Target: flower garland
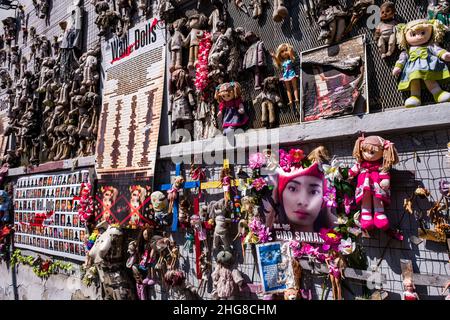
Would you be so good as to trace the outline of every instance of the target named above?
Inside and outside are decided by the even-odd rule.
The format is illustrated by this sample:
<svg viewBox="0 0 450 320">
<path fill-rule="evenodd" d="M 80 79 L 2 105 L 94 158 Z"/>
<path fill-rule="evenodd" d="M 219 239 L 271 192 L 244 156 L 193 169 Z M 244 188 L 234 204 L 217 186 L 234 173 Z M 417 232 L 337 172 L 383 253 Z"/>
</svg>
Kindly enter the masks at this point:
<svg viewBox="0 0 450 320">
<path fill-rule="evenodd" d="M 198 62 L 196 66 L 196 71 L 195 82 L 196 92 L 201 93 L 205 90 L 208 85 L 208 61 L 209 53 L 212 47 L 211 34 L 205 31 L 202 38 L 200 41 L 199 45 Z"/>
<path fill-rule="evenodd" d="M 57 274 L 61 270 L 67 270 L 65 271 L 71 270 L 73 264 L 69 263 L 64 263 L 60 261 L 48 260 L 50 259 L 44 260 L 39 256 L 36 258 L 32 256 L 23 256 L 20 250 L 16 249 L 10 259 L 11 266 L 15 266 L 19 263 L 33 267 L 33 272 L 40 278 L 44 278 L 44 279 L 48 278 L 51 274 Z"/>
<path fill-rule="evenodd" d="M 79 204 L 78 214 L 81 221 L 84 222 L 88 221 L 93 217 L 94 209 L 94 204 L 92 194 L 92 185 L 89 183 L 82 183 L 81 185 L 79 199 L 80 199 Z"/>
</svg>

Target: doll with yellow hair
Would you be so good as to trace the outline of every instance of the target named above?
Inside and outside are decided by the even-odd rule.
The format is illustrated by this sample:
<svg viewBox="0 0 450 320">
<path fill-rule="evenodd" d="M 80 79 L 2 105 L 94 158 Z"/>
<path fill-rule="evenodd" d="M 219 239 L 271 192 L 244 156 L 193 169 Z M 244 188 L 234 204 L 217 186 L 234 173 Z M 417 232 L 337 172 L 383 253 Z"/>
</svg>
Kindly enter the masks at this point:
<svg viewBox="0 0 450 320">
<path fill-rule="evenodd" d="M 400 48 L 404 50 L 396 63 L 393 73 L 396 76 L 400 76 L 400 81 L 398 85 L 398 91 L 410 91 L 411 95 L 405 102 L 405 107 L 415 107 L 421 105 L 421 86 L 423 81 L 426 87 L 432 94 L 436 102 L 440 103 L 450 101 L 450 93 L 441 88 L 439 81 L 450 79 L 450 73 L 445 62 L 450 62 L 450 53 L 437 45 L 444 39 L 446 27 L 438 20 L 432 20 L 420 19 L 404 24 L 397 25 L 397 42 Z"/>
<path fill-rule="evenodd" d="M 296 104 L 299 103 L 299 95 L 298 76 L 295 72 L 294 66 L 295 54 L 293 47 L 289 43 L 284 43 L 279 45 L 275 54 L 271 54 L 273 59 L 274 64 L 280 69 L 282 69 L 282 78 L 279 79 L 285 82 L 287 94 L 289 101 L 288 105 L 292 107 L 294 100 L 292 96 L 292 91 L 293 91 Z"/>
</svg>

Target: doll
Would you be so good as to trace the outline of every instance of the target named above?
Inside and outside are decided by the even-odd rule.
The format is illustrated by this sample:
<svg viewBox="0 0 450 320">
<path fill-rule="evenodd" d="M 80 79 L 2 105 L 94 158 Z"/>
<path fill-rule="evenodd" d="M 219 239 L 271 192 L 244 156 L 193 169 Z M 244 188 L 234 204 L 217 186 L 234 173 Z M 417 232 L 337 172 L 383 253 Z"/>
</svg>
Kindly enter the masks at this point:
<svg viewBox="0 0 450 320">
<path fill-rule="evenodd" d="M 244 106 L 242 102 L 241 85 L 237 82 L 229 82 L 221 84 L 216 90 L 215 98 L 219 103 L 219 111 L 217 114 L 218 118 L 223 115 L 223 134 L 225 135 L 231 132 L 234 132 L 235 129 L 240 128 L 246 125 L 249 119 L 245 111 Z"/>
<path fill-rule="evenodd" d="M 278 78 L 274 77 L 269 77 L 264 80 L 263 85 L 263 89 L 253 101 L 254 105 L 259 102 L 261 103 L 262 115 L 261 119 L 263 127 L 271 128 L 275 127 L 276 116 L 275 111 L 276 107 L 280 108 L 283 106 L 282 99 L 279 92 L 279 82 Z"/>
<path fill-rule="evenodd" d="M 182 199 L 180 202 L 178 218 L 178 221 L 182 228 L 186 228 L 189 223 L 190 218 L 191 206 L 191 205 L 187 199 Z"/>
<path fill-rule="evenodd" d="M 167 208 L 168 206 L 168 201 L 165 195 L 160 191 L 156 191 L 151 194 L 151 201 L 153 208 L 155 216 L 155 218 L 159 223 L 161 225 L 169 225 Z"/>
<path fill-rule="evenodd" d="M 131 186 L 130 189 L 131 193 L 130 204 L 131 217 L 129 222 L 129 226 L 134 229 L 135 229 L 139 226 L 140 218 L 141 214 L 140 213 L 141 208 L 142 210 L 142 205 L 145 200 L 146 196 L 146 192 L 145 189 L 140 186 L 136 185 L 137 186 Z"/>
<path fill-rule="evenodd" d="M 374 40 L 376 41 L 380 52 L 383 59 L 389 57 L 394 53 L 396 46 L 395 41 L 396 33 L 395 25 L 396 27 L 397 23 L 394 19 L 396 13 L 395 8 L 395 4 L 390 1 L 386 1 L 381 5 L 380 10 L 380 14 L 381 22 L 377 26 L 375 30 Z"/>
<path fill-rule="evenodd" d="M 336 300 L 342 300 L 341 278 L 342 280 L 343 278 L 343 271 L 345 267 L 345 262 L 343 258 L 338 256 L 339 257 L 330 257 L 326 258 L 326 263 L 329 269 L 329 275 L 332 286 L 333 295 L 333 299 Z"/>
<path fill-rule="evenodd" d="M 445 292 L 448 290 L 450 290 L 450 281 L 448 281 L 444 287 L 442 293 L 442 295 L 445 295 Z M 448 295 L 446 295 L 445 300 L 450 300 L 450 291 Z"/>
<path fill-rule="evenodd" d="M 340 5 L 338 0 L 318 0 L 318 10 L 320 14 L 318 18 L 318 22 L 321 31 L 319 35 L 318 40 L 326 40 L 326 44 L 331 44 L 337 42 L 341 40 L 344 34 L 346 27 L 346 23 L 345 18 L 347 14 Z"/>
<path fill-rule="evenodd" d="M 185 181 L 185 180 L 182 176 L 178 176 L 176 177 L 171 189 L 169 190 L 168 191 L 167 200 L 168 198 L 169 204 L 168 212 L 170 215 L 173 211 L 173 208 L 174 202 L 177 198 L 178 197 L 178 193 L 182 187 Z"/>
<path fill-rule="evenodd" d="M 259 19 L 262 14 L 263 10 L 263 6 L 267 4 L 269 2 L 266 0 L 250 0 L 250 6 L 252 9 L 252 17 L 255 19 Z"/>
<path fill-rule="evenodd" d="M 152 227 L 146 227 L 140 231 L 137 239 L 136 246 L 136 250 L 138 269 L 144 279 L 141 283 L 145 286 L 149 285 L 150 286 L 155 284 L 154 275 L 155 277 L 154 270 L 156 262 L 156 254 L 155 250 L 152 246 Z"/>
<path fill-rule="evenodd" d="M 165 273 L 164 277 L 164 281 L 167 286 L 172 289 L 172 293 L 171 297 L 175 300 L 198 300 L 197 289 L 190 284 L 191 283 L 186 282 L 186 276 L 184 272 L 180 270 L 170 270 Z"/>
<path fill-rule="evenodd" d="M 170 72 L 182 68 L 182 49 L 185 38 L 181 31 L 184 26 L 185 26 L 186 22 L 186 18 L 181 18 L 172 23 L 169 28 L 170 34 L 171 32 L 171 37 L 168 44 L 168 48 L 171 54 Z"/>
<path fill-rule="evenodd" d="M 183 69 L 178 69 L 172 73 L 171 82 L 171 87 L 170 106 L 168 114 L 171 115 L 172 128 L 173 130 L 171 139 L 173 143 L 178 143 L 183 141 L 186 139 L 185 134 L 179 133 L 177 129 L 182 129 L 191 130 L 193 120 L 192 109 L 195 105 L 194 95 L 194 91 L 190 84 L 190 79 L 188 73 Z"/>
<path fill-rule="evenodd" d="M 423 81 L 427 89 L 433 96 L 435 101 L 439 103 L 450 101 L 450 93 L 441 89 L 440 85 L 438 81 L 450 79 L 450 73 L 445 62 L 450 62 L 450 53 L 438 46 L 438 43 L 442 42 L 445 34 L 445 26 L 438 20 L 431 20 L 421 19 L 412 21 L 406 24 L 399 24 L 397 27 L 397 42 L 400 48 L 404 50 L 397 61 L 393 70 L 394 76 L 400 76 L 400 81 L 398 85 L 398 91 L 410 91 L 411 95 L 405 102 L 405 107 L 415 107 L 421 105 L 421 82 Z"/>
<path fill-rule="evenodd" d="M 244 279 L 242 275 L 238 269 L 233 266 L 233 256 L 231 252 L 227 251 L 222 251 L 218 253 L 216 260 L 218 262 L 214 271 L 211 275 L 213 282 L 214 287 L 214 291 L 212 295 L 217 299 L 224 300 L 232 300 L 236 294 L 236 284 L 242 291 L 244 284 Z"/>
<path fill-rule="evenodd" d="M 188 26 L 190 30 L 189 34 L 185 39 L 183 43 L 185 47 L 189 47 L 189 56 L 188 69 L 194 69 L 196 65 L 198 60 L 199 44 L 204 32 L 202 29 L 208 21 L 208 19 L 205 15 L 201 13 L 201 14 L 195 12 L 188 17 Z"/>
<path fill-rule="evenodd" d="M 282 69 L 282 77 L 279 79 L 285 82 L 286 87 L 286 91 L 288 96 L 289 101 L 288 105 L 292 107 L 294 102 L 299 103 L 298 75 L 296 74 L 293 63 L 295 59 L 295 55 L 293 47 L 289 43 L 284 43 L 279 45 L 277 49 L 276 54 L 271 54 L 273 58 L 274 64 L 280 69 Z M 292 94 L 292 90 L 294 93 L 294 100 Z"/>
<path fill-rule="evenodd" d="M 361 205 L 361 214 L 360 221 L 362 229 L 368 230 L 373 228 L 374 226 L 385 231 L 389 228 L 389 221 L 385 213 L 385 206 L 390 203 L 390 178 L 389 171 L 391 167 L 399 162 L 397 151 L 393 143 L 378 136 L 370 136 L 368 137 L 362 137 L 358 138 L 354 146 L 353 155 L 357 162 L 349 171 L 349 178 L 351 179 L 357 176 L 357 185 L 355 193 L 356 203 Z M 372 207 L 374 210 L 374 217 L 372 217 Z"/>
<path fill-rule="evenodd" d="M 272 17 L 274 21 L 278 23 L 283 21 L 283 19 L 287 17 L 289 14 L 288 10 L 284 5 L 284 0 L 274 0 L 273 8 L 274 8 L 273 16 Z"/>
<path fill-rule="evenodd" d="M 223 246 L 224 250 L 230 250 L 231 243 L 228 237 L 228 233 L 231 221 L 231 219 L 227 217 L 227 213 L 229 213 L 227 202 L 223 199 L 215 202 L 211 202 L 208 206 L 209 215 L 212 220 L 213 218 L 215 224 L 213 238 L 213 250 L 218 250 L 221 245 Z"/>
<path fill-rule="evenodd" d="M 257 35 L 253 32 L 247 32 L 245 35 L 245 40 L 250 46 L 246 52 L 244 56 L 243 63 L 243 68 L 246 70 L 252 70 L 254 73 L 254 86 L 255 90 L 261 90 L 261 79 L 260 75 L 261 73 L 261 69 L 266 66 L 266 61 L 264 44 Z"/>
<path fill-rule="evenodd" d="M 402 294 L 402 300 L 420 300 L 418 295 L 415 291 L 415 287 L 413 282 L 412 280 L 408 278 L 403 281 L 403 283 L 405 290 Z"/>
<path fill-rule="evenodd" d="M 231 189 L 232 179 L 229 168 L 224 168 L 221 170 L 220 177 L 221 185 L 223 189 L 224 193 L 224 199 L 227 204 L 230 200 L 231 202 Z"/>
</svg>

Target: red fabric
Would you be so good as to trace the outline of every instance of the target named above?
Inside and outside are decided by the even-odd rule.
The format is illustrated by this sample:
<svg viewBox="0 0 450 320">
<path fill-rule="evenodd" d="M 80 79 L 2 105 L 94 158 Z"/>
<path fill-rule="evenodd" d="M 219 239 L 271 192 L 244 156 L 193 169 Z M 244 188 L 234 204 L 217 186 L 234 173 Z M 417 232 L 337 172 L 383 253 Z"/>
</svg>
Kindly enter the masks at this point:
<svg viewBox="0 0 450 320">
<path fill-rule="evenodd" d="M 200 268 L 201 245 L 199 237 L 198 231 L 195 231 L 194 236 L 195 247 L 196 263 L 196 268 L 197 278 L 200 279 L 202 278 L 202 274 Z M 198 215 L 199 213 L 199 197 L 195 197 L 197 198 L 194 198 L 194 206 L 193 211 L 194 209 L 194 215 Z"/>
</svg>

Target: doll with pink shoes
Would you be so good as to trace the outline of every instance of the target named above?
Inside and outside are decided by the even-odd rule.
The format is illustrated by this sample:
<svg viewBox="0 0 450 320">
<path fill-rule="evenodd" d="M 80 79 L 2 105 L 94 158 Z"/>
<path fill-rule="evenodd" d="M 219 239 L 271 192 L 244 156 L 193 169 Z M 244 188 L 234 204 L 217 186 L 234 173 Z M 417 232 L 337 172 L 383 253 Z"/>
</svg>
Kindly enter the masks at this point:
<svg viewBox="0 0 450 320">
<path fill-rule="evenodd" d="M 397 151 L 393 143 L 379 136 L 372 136 L 366 137 L 362 136 L 356 141 L 353 152 L 353 155 L 357 162 L 349 171 L 349 179 L 357 177 L 357 185 L 355 193 L 356 203 L 361 205 L 361 210 L 360 223 L 362 229 L 369 230 L 375 227 L 382 230 L 387 230 L 389 227 L 389 220 L 385 213 L 385 208 L 390 202 L 390 178 L 389 169 L 399 161 Z"/>
</svg>

